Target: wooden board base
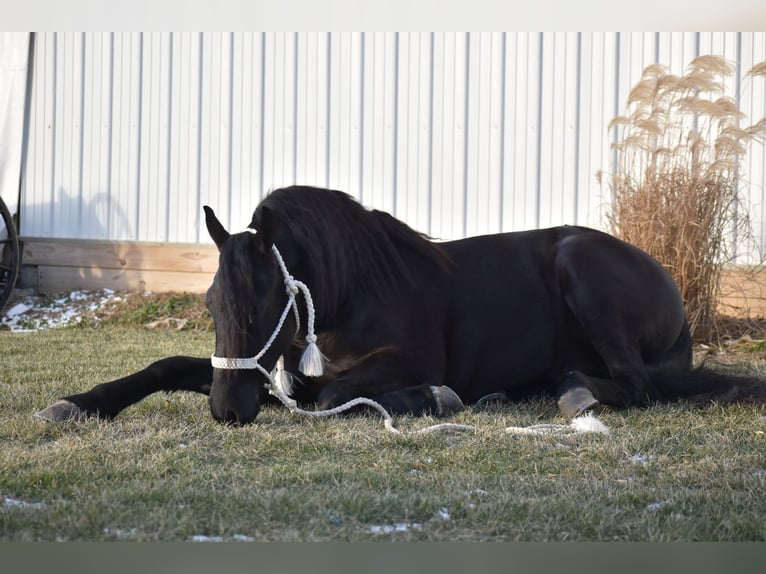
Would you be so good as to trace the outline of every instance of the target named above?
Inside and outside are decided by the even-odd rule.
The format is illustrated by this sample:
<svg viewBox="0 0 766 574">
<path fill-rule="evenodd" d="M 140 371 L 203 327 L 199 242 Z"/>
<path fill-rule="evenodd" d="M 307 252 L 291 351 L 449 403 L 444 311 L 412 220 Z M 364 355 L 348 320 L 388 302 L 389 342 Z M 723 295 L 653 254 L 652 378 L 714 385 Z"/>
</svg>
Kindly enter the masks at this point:
<svg viewBox="0 0 766 574">
<path fill-rule="evenodd" d="M 203 273 L 190 273 L 171 271 L 101 269 L 87 268 L 40 266 L 37 269 L 37 288 L 40 293 L 49 294 L 75 290 L 107 288 L 117 291 L 146 291 L 158 293 L 172 292 L 204 293 L 212 283 L 213 274 Z"/>
<path fill-rule="evenodd" d="M 42 294 L 79 289 L 109 288 L 114 290 L 204 292 L 210 285 L 218 265 L 218 251 L 213 245 L 148 243 L 36 238 L 23 238 L 24 246 L 23 265 L 36 269 L 37 287 Z M 739 268 L 727 271 L 723 281 L 721 311 L 728 315 L 739 317 L 766 317 L 766 270 L 746 271 Z"/>
<path fill-rule="evenodd" d="M 761 318 L 766 317 L 766 270 L 749 270 L 733 268 L 725 272 L 722 283 L 722 298 L 719 308 L 721 313 L 734 317 L 747 318 Z"/>
<path fill-rule="evenodd" d="M 36 288 L 42 293 L 54 293 L 67 290 L 106 288 L 118 290 L 165 292 L 171 291 L 204 292 L 210 285 L 218 265 L 218 252 L 214 246 L 158 243 L 98 241 L 62 239 L 23 238 L 24 244 L 23 266 L 36 270 Z"/>
</svg>

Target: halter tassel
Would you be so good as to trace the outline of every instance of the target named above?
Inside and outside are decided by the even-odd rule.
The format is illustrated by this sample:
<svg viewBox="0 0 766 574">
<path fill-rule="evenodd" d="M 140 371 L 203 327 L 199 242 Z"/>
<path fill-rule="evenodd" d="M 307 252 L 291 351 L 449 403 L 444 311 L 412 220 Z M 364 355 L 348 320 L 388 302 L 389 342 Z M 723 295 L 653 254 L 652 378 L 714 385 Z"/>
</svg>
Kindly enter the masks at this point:
<svg viewBox="0 0 766 574">
<path fill-rule="evenodd" d="M 307 310 L 307 333 L 306 338 L 307 346 L 302 355 L 299 364 L 299 369 L 304 375 L 312 377 L 318 377 L 322 375 L 324 371 L 324 363 L 327 359 L 321 352 L 317 344 L 317 338 L 314 331 L 315 315 L 315 310 L 312 297 L 308 286 L 304 283 L 295 279 L 288 273 L 281 256 L 274 246 L 274 253 L 285 277 L 285 282 L 287 289 L 295 293 L 302 292 Z"/>
<path fill-rule="evenodd" d="M 305 338 L 308 344 L 301 357 L 299 364 L 300 371 L 305 375 L 311 377 L 318 377 L 322 375 L 324 371 L 324 363 L 326 359 L 316 343 L 316 335 L 310 334 Z"/>
</svg>

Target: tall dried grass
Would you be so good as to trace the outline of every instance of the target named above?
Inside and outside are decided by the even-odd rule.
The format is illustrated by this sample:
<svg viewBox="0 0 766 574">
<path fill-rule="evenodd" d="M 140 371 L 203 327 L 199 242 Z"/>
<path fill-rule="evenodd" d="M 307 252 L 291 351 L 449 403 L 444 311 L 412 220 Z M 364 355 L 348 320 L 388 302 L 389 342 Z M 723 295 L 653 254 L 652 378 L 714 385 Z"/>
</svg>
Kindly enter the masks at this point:
<svg viewBox="0 0 766 574">
<path fill-rule="evenodd" d="M 742 239 L 752 236 L 746 210 L 740 208 L 741 162 L 751 143 L 766 137 L 766 118 L 746 127 L 741 127 L 746 119 L 733 98 L 726 95 L 725 79 L 733 75 L 734 67 L 719 56 L 701 56 L 691 62 L 684 76 L 676 76 L 660 65 L 648 66 L 628 97 L 626 114 L 612 119 L 609 128 L 618 127 L 617 160 L 611 183 L 613 202 L 608 218 L 613 234 L 648 251 L 669 270 L 680 287 L 693 335 L 697 340 L 715 338 L 718 332 L 717 310 L 720 297 L 722 270 L 735 256 L 732 238 Z M 765 62 L 754 67 L 747 76 L 766 76 Z"/>
</svg>

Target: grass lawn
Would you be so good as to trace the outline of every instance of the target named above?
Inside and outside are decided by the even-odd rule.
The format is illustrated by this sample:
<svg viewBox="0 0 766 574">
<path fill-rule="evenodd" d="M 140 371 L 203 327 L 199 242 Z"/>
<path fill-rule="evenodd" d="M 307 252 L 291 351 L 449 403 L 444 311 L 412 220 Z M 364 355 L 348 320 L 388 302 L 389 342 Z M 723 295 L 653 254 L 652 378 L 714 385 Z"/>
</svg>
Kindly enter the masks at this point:
<svg viewBox="0 0 766 574">
<path fill-rule="evenodd" d="M 478 426 L 478 432 L 396 437 L 386 432 L 377 416 L 322 419 L 302 419 L 279 407 L 264 407 L 255 425 L 244 428 L 223 427 L 210 418 L 205 397 L 191 394 L 156 395 L 130 408 L 110 423 L 96 420 L 56 425 L 33 419 L 32 414 L 60 397 L 141 368 L 152 361 L 172 354 L 209 355 L 214 335 L 207 331 L 171 331 L 106 325 L 22 333 L 0 332 L 0 541 L 134 540 L 143 541 L 230 540 L 293 540 L 566 541 L 763 541 L 766 537 L 766 423 L 762 406 L 672 405 L 643 410 L 601 411 L 598 416 L 611 430 L 611 435 L 517 436 L 504 433 L 505 427 L 563 421 L 552 401 L 540 400 L 461 413 L 448 420 Z M 395 424 L 402 430 L 422 428 L 435 420 L 398 417 Z"/>
</svg>

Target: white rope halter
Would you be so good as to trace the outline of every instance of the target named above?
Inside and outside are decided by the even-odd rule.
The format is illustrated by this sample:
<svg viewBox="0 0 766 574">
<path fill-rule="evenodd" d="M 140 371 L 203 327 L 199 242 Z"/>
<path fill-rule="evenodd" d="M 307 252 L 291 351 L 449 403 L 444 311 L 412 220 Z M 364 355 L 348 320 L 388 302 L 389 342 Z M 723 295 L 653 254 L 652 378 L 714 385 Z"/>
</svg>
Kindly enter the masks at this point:
<svg viewBox="0 0 766 574">
<path fill-rule="evenodd" d="M 274 330 L 260 351 L 254 357 L 235 358 L 211 356 L 211 363 L 214 368 L 229 370 L 257 370 L 271 378 L 265 368 L 260 365 L 259 361 L 269 349 L 282 329 L 288 313 L 292 308 L 296 321 L 296 333 L 300 328 L 300 318 L 296 301 L 296 297 L 299 293 L 303 294 L 307 309 L 307 334 L 306 338 L 307 346 L 300 360 L 299 369 L 305 375 L 314 377 L 323 375 L 325 358 L 316 344 L 317 338 L 314 332 L 315 311 L 311 294 L 307 285 L 293 277 L 287 269 L 285 262 L 276 246 L 272 244 L 272 251 L 283 275 L 286 292 L 288 296 L 286 305 Z M 258 232 L 254 229 L 248 227 L 246 231 L 253 234 Z"/>
</svg>

